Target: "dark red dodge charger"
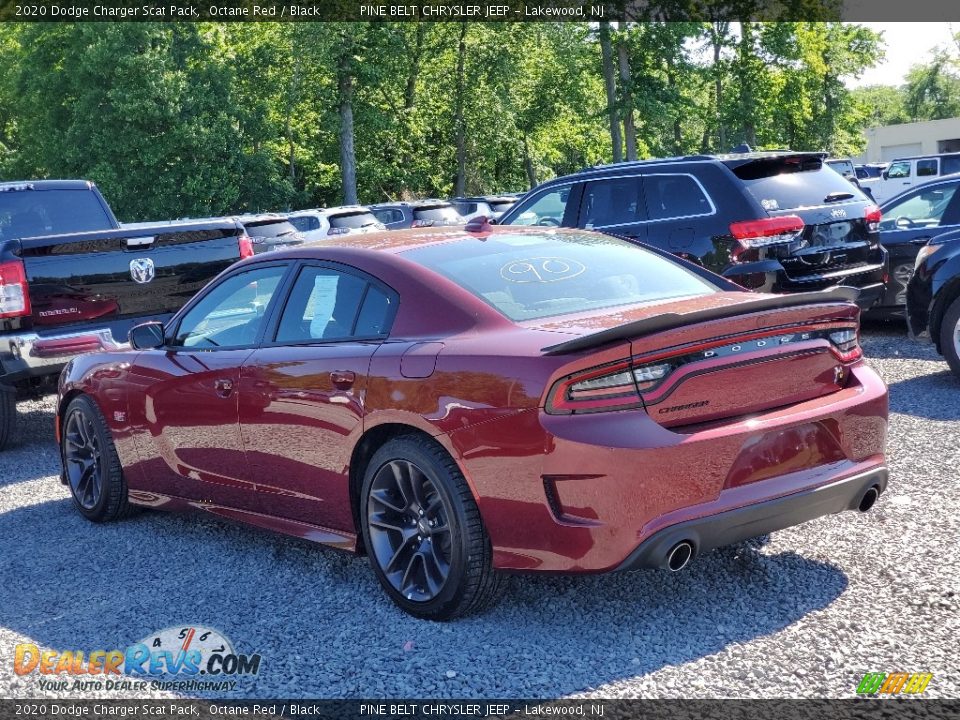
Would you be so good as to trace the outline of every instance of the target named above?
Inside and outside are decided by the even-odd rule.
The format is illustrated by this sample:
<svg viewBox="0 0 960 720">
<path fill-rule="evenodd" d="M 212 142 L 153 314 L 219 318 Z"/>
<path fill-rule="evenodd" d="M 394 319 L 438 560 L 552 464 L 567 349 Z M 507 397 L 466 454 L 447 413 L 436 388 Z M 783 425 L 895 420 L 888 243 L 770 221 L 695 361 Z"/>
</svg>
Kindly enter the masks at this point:
<svg viewBox="0 0 960 720">
<path fill-rule="evenodd" d="M 336 245 L 309 245 L 251 258 L 224 271 L 164 326 L 151 322 L 131 332 L 132 350 L 77 357 L 62 373 L 57 419 L 65 481 L 81 514 L 94 521 L 112 521 L 138 506 L 170 510 L 195 509 L 368 555 L 381 584 L 398 606 L 419 617 L 444 620 L 479 608 L 498 594 L 500 571 L 581 573 L 659 567 L 678 570 L 704 551 L 842 510 L 867 510 L 888 484 L 884 458 L 887 388 L 860 356 L 857 309 L 846 290 L 778 296 L 754 294 L 666 253 L 587 231 L 482 227 L 478 230 L 415 231 L 350 237 Z"/>
</svg>

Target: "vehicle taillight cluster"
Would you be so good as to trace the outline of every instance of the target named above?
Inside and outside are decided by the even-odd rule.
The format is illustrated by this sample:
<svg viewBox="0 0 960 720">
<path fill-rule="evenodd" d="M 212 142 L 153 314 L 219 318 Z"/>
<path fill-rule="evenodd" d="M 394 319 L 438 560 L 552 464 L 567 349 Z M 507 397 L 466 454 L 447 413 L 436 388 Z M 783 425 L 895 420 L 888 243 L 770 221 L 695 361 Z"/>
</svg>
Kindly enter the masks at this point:
<svg viewBox="0 0 960 720">
<path fill-rule="evenodd" d="M 28 287 L 25 270 L 21 260 L 0 263 L 0 318 L 27 316 L 31 314 L 31 308 Z"/>
<path fill-rule="evenodd" d="M 854 360 L 862 356 L 862 350 L 859 344 L 859 334 L 857 329 L 851 328 L 846 329 L 829 332 L 829 339 L 831 343 L 835 348 L 835 352 L 842 361 L 847 362 Z"/>
<path fill-rule="evenodd" d="M 805 224 L 800 217 L 792 215 L 736 222 L 730 224 L 730 233 L 737 242 L 731 253 L 731 259 L 735 262 L 743 262 L 760 258 L 750 251 L 771 246 L 789 243 L 801 237 Z"/>
<path fill-rule="evenodd" d="M 240 258 L 243 259 L 251 257 L 254 255 L 254 251 L 252 239 L 245 233 L 238 238 L 239 246 Z"/>
<path fill-rule="evenodd" d="M 882 217 L 882 213 L 879 207 L 875 205 L 869 205 L 865 208 L 864 217 L 869 232 L 878 232 Z"/>
<path fill-rule="evenodd" d="M 670 362 L 634 367 L 632 361 L 626 360 L 614 364 L 593 368 L 571 375 L 557 382 L 551 391 L 547 406 L 548 412 L 557 413 L 610 411 L 641 407 L 642 403 L 639 393 L 655 389 L 669 374 L 672 368 Z"/>
</svg>

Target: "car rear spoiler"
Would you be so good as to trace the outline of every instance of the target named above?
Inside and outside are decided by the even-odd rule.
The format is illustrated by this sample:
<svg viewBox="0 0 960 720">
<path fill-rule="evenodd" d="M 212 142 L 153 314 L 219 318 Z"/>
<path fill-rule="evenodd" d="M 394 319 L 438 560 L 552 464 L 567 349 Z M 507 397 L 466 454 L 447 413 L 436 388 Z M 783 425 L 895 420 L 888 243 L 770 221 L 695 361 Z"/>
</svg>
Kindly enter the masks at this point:
<svg viewBox="0 0 960 720">
<path fill-rule="evenodd" d="M 608 343 L 645 336 L 658 332 L 677 328 L 691 323 L 715 320 L 756 312 L 815 304 L 826 304 L 855 301 L 861 291 L 856 287 L 838 286 L 823 291 L 761 296 L 753 302 L 704 309 L 682 314 L 674 313 L 664 313 L 580 337 L 561 343 L 542 348 L 542 353 L 546 355 L 556 355 L 570 353 L 597 347 Z"/>
</svg>

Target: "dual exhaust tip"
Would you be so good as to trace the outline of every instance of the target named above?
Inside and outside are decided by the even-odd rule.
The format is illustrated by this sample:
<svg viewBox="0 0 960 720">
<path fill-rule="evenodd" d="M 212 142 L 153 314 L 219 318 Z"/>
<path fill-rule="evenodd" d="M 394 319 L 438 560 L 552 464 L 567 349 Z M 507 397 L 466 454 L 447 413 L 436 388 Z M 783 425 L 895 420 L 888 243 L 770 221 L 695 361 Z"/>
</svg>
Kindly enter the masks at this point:
<svg viewBox="0 0 960 720">
<path fill-rule="evenodd" d="M 667 553 L 664 560 L 664 565 L 672 572 L 677 572 L 685 568 L 693 558 L 696 548 L 691 540 L 682 540 L 674 545 Z M 867 512 L 872 508 L 879 496 L 881 490 L 877 485 L 873 485 L 864 492 L 856 508 L 861 512 Z"/>
</svg>

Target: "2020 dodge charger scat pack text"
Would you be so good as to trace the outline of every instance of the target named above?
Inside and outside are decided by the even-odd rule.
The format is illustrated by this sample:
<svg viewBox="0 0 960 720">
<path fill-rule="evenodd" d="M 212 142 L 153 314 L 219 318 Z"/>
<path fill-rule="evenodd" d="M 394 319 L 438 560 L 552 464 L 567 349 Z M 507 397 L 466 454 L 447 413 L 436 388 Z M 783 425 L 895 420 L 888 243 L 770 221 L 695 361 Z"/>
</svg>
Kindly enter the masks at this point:
<svg viewBox="0 0 960 720">
<path fill-rule="evenodd" d="M 242 261 L 220 275 L 166 324 L 147 323 L 131 331 L 132 351 L 92 354 L 73 359 L 61 377 L 57 422 L 65 482 L 79 511 L 94 522 L 115 519 L 137 506 L 173 510 L 194 509 L 368 555 L 380 583 L 399 606 L 420 618 L 446 619 L 477 610 L 498 594 L 502 571 L 584 573 L 655 567 L 678 569 L 699 553 L 830 513 L 869 508 L 886 486 L 887 388 L 863 360 L 858 341 L 858 309 L 844 289 L 788 295 L 755 294 L 668 253 L 589 231 L 482 226 L 482 230 L 416 230 L 345 238 L 339 246 L 307 245 Z"/>
</svg>

